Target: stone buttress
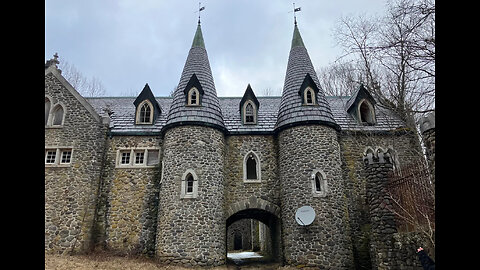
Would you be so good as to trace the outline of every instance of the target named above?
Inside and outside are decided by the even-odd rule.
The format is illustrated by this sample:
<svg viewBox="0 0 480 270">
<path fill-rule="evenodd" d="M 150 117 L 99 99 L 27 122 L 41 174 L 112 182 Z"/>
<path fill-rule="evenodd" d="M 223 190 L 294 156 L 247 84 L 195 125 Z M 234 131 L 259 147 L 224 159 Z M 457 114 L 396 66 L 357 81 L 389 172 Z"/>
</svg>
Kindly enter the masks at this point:
<svg viewBox="0 0 480 270">
<path fill-rule="evenodd" d="M 224 160 L 225 144 L 223 116 L 219 104 L 199 21 L 195 36 L 182 73 L 178 87 L 175 92 L 165 127 L 163 131 L 164 136 L 161 186 L 159 197 L 159 206 L 156 249 L 156 254 L 161 262 L 191 266 L 212 266 L 225 264 L 225 249 L 226 233 L 223 209 L 224 187 Z"/>
<path fill-rule="evenodd" d="M 340 148 L 337 138 L 337 132 L 340 128 L 335 121 L 328 103 L 321 88 L 315 71 L 296 24 L 295 24 L 292 42 L 278 116 L 275 128 L 278 135 L 279 159 L 279 169 L 281 188 L 282 226 L 282 233 L 285 263 L 289 265 L 304 265 L 329 269 L 353 269 L 353 258 L 348 230 L 347 207 L 345 199 L 344 186 L 341 169 L 341 157 Z M 316 216 L 314 222 L 308 226 L 304 227 L 295 222 L 295 213 L 298 208 L 307 204 L 315 209 Z M 321 184 L 317 189 L 315 185 L 315 177 L 319 177 Z"/>
</svg>

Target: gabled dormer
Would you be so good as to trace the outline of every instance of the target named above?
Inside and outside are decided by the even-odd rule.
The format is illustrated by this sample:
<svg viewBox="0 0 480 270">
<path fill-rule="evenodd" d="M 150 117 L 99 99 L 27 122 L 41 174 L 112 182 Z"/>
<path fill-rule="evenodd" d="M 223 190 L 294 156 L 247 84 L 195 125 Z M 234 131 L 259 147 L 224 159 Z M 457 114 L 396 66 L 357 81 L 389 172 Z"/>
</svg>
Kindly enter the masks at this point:
<svg viewBox="0 0 480 270">
<path fill-rule="evenodd" d="M 375 125 L 376 121 L 375 110 L 375 106 L 376 102 L 373 97 L 366 88 L 362 84 L 354 94 L 350 98 L 347 102 L 345 107 L 347 112 L 355 119 L 357 120 L 359 124 L 366 125 Z"/>
<path fill-rule="evenodd" d="M 317 94 L 319 91 L 319 89 L 313 80 L 309 73 L 307 73 L 300 88 L 298 93 L 301 97 L 302 101 L 302 105 L 306 105 L 309 106 L 314 105 L 318 105 L 317 98 Z"/>
<path fill-rule="evenodd" d="M 258 115 L 259 103 L 249 83 L 247 87 L 247 88 L 241 101 L 240 100 L 239 108 L 241 116 L 242 122 L 242 124 L 247 125 L 254 125 L 258 123 Z"/>
<path fill-rule="evenodd" d="M 204 91 L 195 73 L 191 76 L 191 77 L 186 86 L 184 90 L 185 100 L 185 104 L 188 106 L 201 106 L 202 104 L 202 100 L 204 93 Z"/>
<path fill-rule="evenodd" d="M 147 83 L 140 94 L 137 97 L 134 102 L 135 108 L 135 124 L 142 125 L 150 125 L 154 124 L 157 118 L 161 113 L 161 109 L 152 92 L 148 84 Z"/>
</svg>

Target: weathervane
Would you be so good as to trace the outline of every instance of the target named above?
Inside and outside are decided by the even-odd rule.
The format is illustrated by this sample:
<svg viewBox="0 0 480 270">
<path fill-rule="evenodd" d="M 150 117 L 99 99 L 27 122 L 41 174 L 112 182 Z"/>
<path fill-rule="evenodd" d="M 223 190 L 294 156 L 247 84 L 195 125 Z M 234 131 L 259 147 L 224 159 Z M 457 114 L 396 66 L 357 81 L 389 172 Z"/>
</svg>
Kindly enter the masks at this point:
<svg viewBox="0 0 480 270">
<path fill-rule="evenodd" d="M 293 6 L 294 10 L 293 8 L 294 18 L 294 24 L 297 25 L 296 16 L 296 12 L 301 11 L 301 7 L 295 8 L 295 3 L 293 3 Z"/>
<path fill-rule="evenodd" d="M 200 24 L 200 12 L 204 10 L 205 8 L 205 6 L 201 7 L 201 2 L 199 2 L 199 6 L 198 11 L 199 15 L 198 13 L 198 24 Z"/>
</svg>

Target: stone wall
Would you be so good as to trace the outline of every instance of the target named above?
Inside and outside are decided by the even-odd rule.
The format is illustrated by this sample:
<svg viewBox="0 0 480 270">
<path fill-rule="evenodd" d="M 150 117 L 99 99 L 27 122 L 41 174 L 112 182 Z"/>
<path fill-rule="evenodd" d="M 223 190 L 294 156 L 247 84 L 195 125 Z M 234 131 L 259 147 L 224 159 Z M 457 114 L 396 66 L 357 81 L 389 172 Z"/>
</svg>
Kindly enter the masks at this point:
<svg viewBox="0 0 480 270">
<path fill-rule="evenodd" d="M 104 172 L 104 179 L 102 187 L 98 212 L 97 232 L 98 236 L 97 242 L 101 243 L 106 249 L 121 253 L 144 253 L 153 255 L 155 247 L 155 240 L 158 206 L 158 196 L 161 172 L 161 163 L 152 166 L 134 165 L 134 156 L 130 157 L 133 165 L 120 165 L 120 151 L 142 151 L 146 149 L 152 153 L 159 151 L 159 160 L 160 162 L 162 139 L 157 136 L 114 136 L 108 140 L 108 144 Z M 148 156 L 143 156 L 145 162 Z"/>
<path fill-rule="evenodd" d="M 226 259 L 226 224 L 223 210 L 224 192 L 225 139 L 223 133 L 210 127 L 186 125 L 169 129 L 165 132 L 163 148 L 163 177 L 160 192 L 156 253 L 161 262 L 191 266 L 211 266 L 224 264 Z M 188 170 L 193 171 L 198 178 L 198 189 L 197 196 L 193 198 L 181 198 L 182 178 Z"/>
<path fill-rule="evenodd" d="M 252 136 L 228 136 L 226 140 L 227 145 L 225 179 L 226 186 L 225 193 L 225 205 L 229 206 L 236 202 L 247 200 L 253 196 L 273 203 L 279 206 L 279 182 L 278 177 L 276 144 L 273 136 L 268 136 L 254 135 Z M 244 157 L 252 150 L 260 160 L 261 178 L 261 182 L 243 182 L 243 169 Z"/>
<path fill-rule="evenodd" d="M 385 270 L 392 269 L 419 270 L 422 268 L 415 250 L 420 246 L 427 247 L 429 242 L 419 232 L 407 233 L 397 232 L 396 217 L 392 211 L 393 207 L 393 202 L 387 192 L 388 176 L 392 169 L 392 161 L 390 155 L 381 151 L 376 153 L 369 152 L 364 157 L 367 181 L 366 186 L 366 198 L 371 228 L 371 241 L 370 250 L 372 262 L 372 269 L 378 269 Z"/>
<path fill-rule="evenodd" d="M 59 102 L 64 105 L 65 115 L 63 126 L 59 127 L 45 127 L 45 148 L 72 148 L 71 164 L 58 166 L 45 164 L 45 248 L 46 252 L 64 253 L 74 251 L 83 251 L 91 247 L 92 241 L 92 230 L 102 169 L 102 163 L 105 144 L 107 127 L 94 118 L 92 114 L 63 86 L 61 82 L 51 74 L 45 75 L 45 95 L 53 99 L 52 104 Z"/>
<path fill-rule="evenodd" d="M 227 251 L 240 250 L 252 250 L 253 235 L 252 234 L 252 219 L 241 219 L 231 224 L 227 229 Z M 240 235 L 241 239 L 241 247 L 236 249 L 235 241 L 236 235 Z"/>
<path fill-rule="evenodd" d="M 384 133 L 356 132 L 341 132 L 339 138 L 342 156 L 342 170 L 345 181 L 345 186 L 348 191 L 346 195 L 348 203 L 349 220 L 353 247 L 355 264 L 358 269 L 370 269 L 371 262 L 370 251 L 371 225 L 368 214 L 368 210 L 366 202 L 366 173 L 363 158 L 366 148 L 370 146 L 373 150 L 378 149 L 393 149 L 397 155 L 399 166 L 403 165 L 417 159 L 421 153 L 413 133 L 407 133 L 403 131 L 398 132 Z"/>
<path fill-rule="evenodd" d="M 353 257 L 349 235 L 348 212 L 341 167 L 340 146 L 337 140 L 337 131 L 329 127 L 314 125 L 298 126 L 281 131 L 278 137 L 279 157 L 279 167 L 281 186 L 282 214 L 282 235 L 284 247 L 285 262 L 290 265 L 304 265 L 320 267 L 331 269 L 353 269 Z M 316 215 L 314 222 L 305 229 L 295 221 L 295 210 L 304 205 L 309 205 L 314 208 Z M 312 181 L 315 170 L 320 170 L 325 174 L 327 181 L 327 190 L 324 196 L 313 196 Z"/>
</svg>

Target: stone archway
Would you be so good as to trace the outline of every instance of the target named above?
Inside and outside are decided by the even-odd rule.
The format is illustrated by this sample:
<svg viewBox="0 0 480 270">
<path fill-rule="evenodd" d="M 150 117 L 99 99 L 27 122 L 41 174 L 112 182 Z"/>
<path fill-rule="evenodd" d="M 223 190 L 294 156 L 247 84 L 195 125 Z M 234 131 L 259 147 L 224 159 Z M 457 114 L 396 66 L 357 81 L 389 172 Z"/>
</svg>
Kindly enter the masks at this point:
<svg viewBox="0 0 480 270">
<path fill-rule="evenodd" d="M 227 207 L 226 214 L 226 233 L 228 230 L 229 226 L 238 221 L 245 219 L 251 219 L 261 222 L 257 222 L 258 226 L 261 250 L 260 251 L 268 261 L 282 262 L 283 260 L 281 244 L 281 222 L 280 215 L 281 211 L 280 207 L 272 203 L 262 199 L 254 197 L 250 197 L 249 199 L 237 202 Z M 225 255 L 227 255 L 227 247 L 228 239 L 226 242 Z"/>
</svg>

